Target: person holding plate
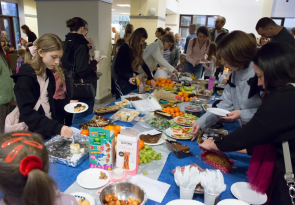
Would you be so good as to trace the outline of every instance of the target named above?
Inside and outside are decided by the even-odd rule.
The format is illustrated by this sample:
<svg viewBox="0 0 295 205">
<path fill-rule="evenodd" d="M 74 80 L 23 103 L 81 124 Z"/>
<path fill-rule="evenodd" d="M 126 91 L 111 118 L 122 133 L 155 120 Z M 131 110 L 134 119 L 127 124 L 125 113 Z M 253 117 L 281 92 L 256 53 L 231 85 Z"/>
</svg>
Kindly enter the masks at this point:
<svg viewBox="0 0 295 205">
<path fill-rule="evenodd" d="M 269 42 L 258 51 L 253 60 L 255 73 L 258 77 L 258 86 L 261 86 L 265 90 L 262 96 L 262 104 L 249 122 L 244 127 L 233 132 L 219 141 L 207 140 L 200 144 L 200 148 L 207 150 L 228 152 L 246 149 L 246 153 L 252 155 L 247 175 L 252 189 L 262 194 L 267 193 L 269 200 L 268 205 L 279 205 L 277 204 L 292 205 L 289 193 L 289 188 L 284 177 L 288 177 L 285 170 L 284 158 L 291 155 L 290 166 L 295 171 L 295 125 L 295 117 L 294 119 L 295 107 L 292 105 L 295 100 L 295 74 L 294 70 L 295 64 L 295 50 L 292 46 L 282 43 Z M 288 142 L 289 147 L 283 151 L 282 146 L 282 142 Z M 293 173 L 290 173 L 291 181 L 294 180 Z M 290 149 L 290 154 L 284 151 Z"/>
<path fill-rule="evenodd" d="M 223 65 L 232 71 L 232 75 L 231 75 L 220 99 L 214 103 L 213 107 L 224 109 L 231 112 L 225 117 L 221 117 L 209 112 L 206 113 L 194 123 L 193 128 L 192 135 L 196 135 L 199 129 L 203 130 L 210 127 L 222 119 L 230 121 L 234 121 L 240 119 L 243 126 L 248 123 L 252 118 L 257 109 L 261 104 L 261 100 L 258 94 L 259 94 L 260 89 L 257 85 L 257 77 L 254 72 L 253 65 L 251 61 L 256 51 L 256 41 L 249 35 L 241 31 L 233 31 L 224 37 L 219 43 L 217 53 L 217 59 L 220 60 Z M 192 141 L 196 138 L 193 136 Z"/>
</svg>

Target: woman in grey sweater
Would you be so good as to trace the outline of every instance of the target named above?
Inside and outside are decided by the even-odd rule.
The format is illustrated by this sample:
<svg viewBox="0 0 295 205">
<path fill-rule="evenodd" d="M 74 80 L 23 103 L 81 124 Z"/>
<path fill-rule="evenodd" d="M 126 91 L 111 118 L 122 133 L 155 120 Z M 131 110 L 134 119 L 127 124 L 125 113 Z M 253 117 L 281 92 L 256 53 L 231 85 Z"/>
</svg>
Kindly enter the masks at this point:
<svg viewBox="0 0 295 205">
<path fill-rule="evenodd" d="M 222 39 L 218 46 L 217 57 L 225 67 L 229 68 L 232 72 L 232 74 L 228 81 L 221 98 L 212 106 L 227 110 L 231 112 L 225 117 L 220 117 L 209 112 L 205 114 L 194 123 L 192 133 L 195 137 L 199 129 L 203 130 L 211 126 L 222 119 L 232 121 L 240 119 L 243 126 L 253 117 L 257 110 L 257 109 L 261 104 L 261 100 L 259 96 L 259 91 L 260 89 L 257 85 L 257 78 L 255 74 L 251 60 L 255 54 L 256 48 L 256 42 L 252 37 L 241 31 L 233 31 Z"/>
</svg>

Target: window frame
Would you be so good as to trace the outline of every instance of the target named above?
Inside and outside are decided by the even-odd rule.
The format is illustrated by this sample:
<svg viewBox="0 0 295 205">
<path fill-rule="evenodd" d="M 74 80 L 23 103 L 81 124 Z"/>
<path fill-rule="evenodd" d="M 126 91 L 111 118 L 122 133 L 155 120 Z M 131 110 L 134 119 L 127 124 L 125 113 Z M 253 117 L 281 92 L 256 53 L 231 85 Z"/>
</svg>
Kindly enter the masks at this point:
<svg viewBox="0 0 295 205">
<path fill-rule="evenodd" d="M 13 18 L 17 18 L 18 19 L 18 23 L 19 31 L 21 31 L 20 25 L 19 12 L 19 8 L 17 3 L 13 3 L 16 4 L 17 14 L 17 16 L 13 16 L 5 15 L 2 14 L 2 7 L 1 2 L 11 3 L 12 2 L 0 1 L 0 19 L 1 17 L 5 18 L 9 18 L 11 38 L 10 40 L 13 48 L 17 49 L 17 40 L 15 36 L 16 35 L 16 31 L 14 29 L 14 25 Z M 21 38 L 21 34 L 19 37 Z"/>
<path fill-rule="evenodd" d="M 283 20 L 281 21 L 281 25 L 279 26 L 284 26 L 285 20 L 285 18 L 283 17 L 271 17 L 271 19 Z"/>
<path fill-rule="evenodd" d="M 187 14 L 180 14 L 179 25 L 179 29 L 182 28 L 189 28 L 189 26 L 181 26 L 181 19 L 183 16 L 187 17 L 191 17 L 191 22 L 193 22 L 193 16 L 198 16 L 198 14 L 191 15 Z M 207 28 L 208 24 L 208 17 L 218 17 L 221 15 L 199 15 L 202 16 L 206 16 L 206 20 L 205 25 Z M 213 27 L 208 27 L 211 28 Z"/>
</svg>

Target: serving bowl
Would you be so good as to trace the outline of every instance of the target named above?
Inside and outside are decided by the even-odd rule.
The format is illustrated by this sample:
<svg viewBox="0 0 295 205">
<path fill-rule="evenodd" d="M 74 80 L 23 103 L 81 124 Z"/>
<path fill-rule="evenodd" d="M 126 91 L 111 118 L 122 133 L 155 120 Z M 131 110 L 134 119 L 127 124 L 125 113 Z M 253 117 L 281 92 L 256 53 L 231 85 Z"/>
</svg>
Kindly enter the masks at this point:
<svg viewBox="0 0 295 205">
<path fill-rule="evenodd" d="M 115 182 L 117 183 L 113 183 L 105 187 L 101 192 L 99 198 L 102 205 L 103 203 L 103 196 L 109 194 L 115 194 L 118 198 L 118 200 L 126 200 L 130 197 L 136 200 L 136 199 L 140 199 L 142 201 L 141 205 L 143 205 L 145 204 L 147 200 L 147 196 L 145 192 L 138 186 L 128 182 Z"/>
</svg>

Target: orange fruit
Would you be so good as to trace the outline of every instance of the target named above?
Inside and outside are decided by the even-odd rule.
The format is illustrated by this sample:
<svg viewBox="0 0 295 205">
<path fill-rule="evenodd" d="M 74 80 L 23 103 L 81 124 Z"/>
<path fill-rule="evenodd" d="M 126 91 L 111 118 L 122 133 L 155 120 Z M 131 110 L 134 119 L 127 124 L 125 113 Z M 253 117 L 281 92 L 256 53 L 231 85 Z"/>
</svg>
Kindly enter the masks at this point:
<svg viewBox="0 0 295 205">
<path fill-rule="evenodd" d="M 177 112 L 179 112 L 181 110 L 177 107 L 176 107 L 173 109 Z"/>
<path fill-rule="evenodd" d="M 157 80 L 156 82 L 156 86 L 159 86 L 159 82 Z"/>
<path fill-rule="evenodd" d="M 177 112 L 175 113 L 176 117 L 180 116 L 180 112 Z"/>
<path fill-rule="evenodd" d="M 140 140 L 139 141 L 139 150 L 141 150 L 144 146 L 144 142 Z"/>
<path fill-rule="evenodd" d="M 183 96 L 184 95 L 183 92 L 179 92 L 178 94 L 179 96 Z"/>
<path fill-rule="evenodd" d="M 175 113 L 174 109 L 170 109 L 170 113 L 172 114 Z"/>
<path fill-rule="evenodd" d="M 176 116 L 176 114 L 173 114 L 173 118 L 177 117 Z"/>
<path fill-rule="evenodd" d="M 180 111 L 180 115 L 184 115 L 184 112 L 182 111 Z"/>
<path fill-rule="evenodd" d="M 192 97 L 190 97 L 190 100 L 194 98 Z"/>
<path fill-rule="evenodd" d="M 148 80 L 146 84 L 149 85 L 151 85 L 151 80 Z"/>
<path fill-rule="evenodd" d="M 112 130 L 114 131 L 114 135 L 116 136 L 120 133 L 116 130 Z"/>
<path fill-rule="evenodd" d="M 84 135 L 89 136 L 89 131 L 87 130 L 81 130 L 80 134 Z"/>
<path fill-rule="evenodd" d="M 156 80 L 158 79 L 154 78 L 153 77 L 154 81 L 158 81 Z"/>
<path fill-rule="evenodd" d="M 185 102 L 189 102 L 189 98 L 187 96 L 185 99 Z"/>
<path fill-rule="evenodd" d="M 170 83 L 171 83 L 171 79 L 168 79 L 167 82 Z"/>
<path fill-rule="evenodd" d="M 189 96 L 189 94 L 188 93 L 184 93 L 183 96 L 184 98 L 185 96 L 185 98 Z"/>
<path fill-rule="evenodd" d="M 167 79 L 165 78 L 161 81 L 166 82 L 167 82 Z"/>
<path fill-rule="evenodd" d="M 111 131 L 112 130 L 114 130 L 114 127 L 112 126 L 108 126 L 108 128 L 107 129 Z"/>
<path fill-rule="evenodd" d="M 176 86 L 175 85 L 175 83 L 171 83 L 172 87 Z"/>
<path fill-rule="evenodd" d="M 121 127 L 120 125 L 116 125 L 114 128 L 114 130 L 118 131 L 118 133 L 120 133 Z"/>
<path fill-rule="evenodd" d="M 162 78 L 158 78 L 158 81 L 162 81 Z"/>
</svg>

